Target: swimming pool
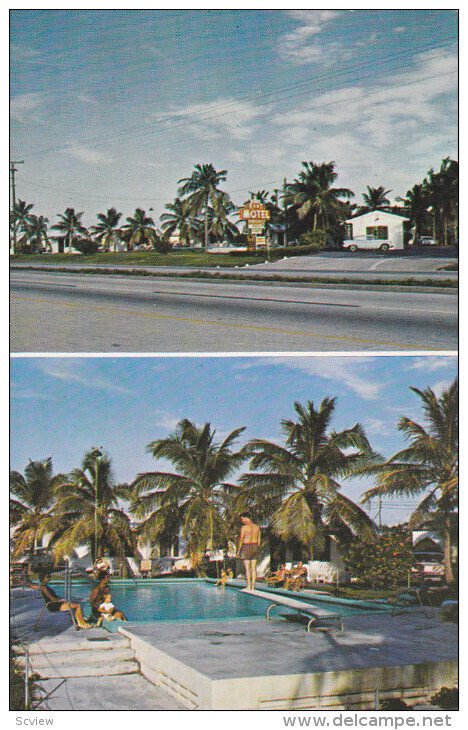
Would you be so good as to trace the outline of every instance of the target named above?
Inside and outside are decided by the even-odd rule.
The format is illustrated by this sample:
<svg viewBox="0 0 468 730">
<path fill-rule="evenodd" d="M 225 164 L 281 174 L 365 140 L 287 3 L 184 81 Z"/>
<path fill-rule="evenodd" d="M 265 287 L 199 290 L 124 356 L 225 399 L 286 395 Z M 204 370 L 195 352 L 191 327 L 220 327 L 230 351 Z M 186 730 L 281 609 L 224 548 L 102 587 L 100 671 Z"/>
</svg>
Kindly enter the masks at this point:
<svg viewBox="0 0 468 730">
<path fill-rule="evenodd" d="M 125 613 L 129 621 L 137 622 L 185 621 L 244 619 L 264 618 L 268 601 L 240 591 L 238 587 L 227 587 L 224 591 L 207 580 L 194 578 L 135 581 L 111 581 L 110 589 L 114 605 Z M 323 596 L 309 597 L 301 595 L 300 599 L 344 616 L 361 615 L 377 609 L 373 606 L 356 602 L 337 601 L 337 599 L 325 600 Z M 91 609 L 86 601 L 91 587 L 90 583 L 73 583 L 72 596 L 83 601 L 85 614 Z M 288 609 L 281 607 L 281 613 L 289 613 Z M 59 583 L 57 593 L 63 594 Z"/>
</svg>

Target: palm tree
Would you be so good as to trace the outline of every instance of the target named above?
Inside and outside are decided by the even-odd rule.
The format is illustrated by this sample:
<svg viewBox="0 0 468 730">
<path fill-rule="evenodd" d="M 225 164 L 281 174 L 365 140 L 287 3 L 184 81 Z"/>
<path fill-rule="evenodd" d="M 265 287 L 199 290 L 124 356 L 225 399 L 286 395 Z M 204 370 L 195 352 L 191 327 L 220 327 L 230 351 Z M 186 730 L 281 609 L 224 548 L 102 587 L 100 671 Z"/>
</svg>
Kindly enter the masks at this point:
<svg viewBox="0 0 468 730">
<path fill-rule="evenodd" d="M 200 221 L 192 215 L 190 208 L 189 202 L 176 197 L 172 203 L 167 203 L 165 207 L 169 212 L 161 214 L 160 218 L 165 235 L 171 236 L 178 231 L 180 239 L 184 240 L 186 245 L 190 246 L 192 237 L 196 234 L 200 227 Z"/>
<path fill-rule="evenodd" d="M 442 232 L 444 245 L 448 246 L 449 240 L 449 229 L 451 225 L 454 229 L 454 235 L 458 239 L 458 198 L 459 176 L 459 167 L 458 162 L 448 157 L 442 160 L 439 172 L 437 174 L 438 179 L 437 190 L 437 200 L 440 212 Z"/>
<path fill-rule="evenodd" d="M 444 555 L 445 577 L 448 584 L 452 584 L 454 580 L 451 544 L 452 520 L 458 504 L 458 384 L 456 380 L 438 398 L 431 388 L 420 390 L 414 387 L 410 389 L 421 398 L 426 419 L 426 427 L 403 415 L 398 424 L 398 428 L 403 434 L 409 445 L 384 462 L 376 464 L 362 471 L 376 475 L 378 484 L 364 494 L 363 501 L 367 502 L 377 496 L 409 496 L 424 494 L 423 498 L 410 518 L 410 525 L 414 527 L 429 522 L 442 526 L 444 539 Z"/>
<path fill-rule="evenodd" d="M 225 512 L 238 487 L 226 481 L 245 460 L 244 450 L 235 451 L 231 448 L 245 428 L 237 428 L 227 435 L 220 444 L 215 441 L 215 432 L 207 422 L 200 428 L 187 419 L 182 419 L 177 425 L 175 432 L 166 438 L 155 440 L 148 445 L 147 449 L 156 458 L 168 459 L 176 467 L 177 472 L 158 471 L 139 475 L 133 482 L 134 494 L 131 509 L 135 516 L 142 519 L 138 532 L 150 540 L 157 539 L 170 528 L 175 535 L 181 526 L 184 536 L 188 540 L 187 549 L 194 567 L 198 566 L 205 550 L 225 545 L 228 538 L 228 528 Z"/>
<path fill-rule="evenodd" d="M 390 190 L 385 190 L 384 186 L 381 186 L 374 188 L 367 186 L 367 193 L 363 193 L 363 198 L 365 205 L 360 207 L 361 212 L 369 212 L 377 210 L 386 210 L 390 205 L 390 200 L 386 197 L 388 193 L 393 192 Z"/>
<path fill-rule="evenodd" d="M 403 204 L 409 215 L 413 228 L 413 241 L 416 242 L 422 234 L 430 214 L 428 210 L 430 204 L 427 190 L 423 184 L 414 185 L 412 189 L 408 190 L 405 198 L 398 197 L 397 200 Z"/>
<path fill-rule="evenodd" d="M 34 461 L 30 460 L 24 471 L 24 475 L 16 471 L 10 471 L 10 522 L 15 528 L 13 540 L 15 557 L 21 554 L 26 550 L 36 547 L 37 541 L 44 533 L 43 527 L 47 519 L 51 517 L 55 496 L 55 489 L 64 479 L 63 475 L 53 475 L 52 459 L 48 458 L 42 461 Z"/>
<path fill-rule="evenodd" d="M 58 214 L 59 222 L 51 227 L 54 230 L 58 231 L 62 234 L 59 238 L 64 238 L 64 243 L 68 248 L 68 253 L 71 253 L 71 250 L 74 238 L 78 235 L 87 235 L 88 233 L 87 229 L 82 225 L 81 220 L 83 213 L 84 212 L 76 213 L 74 209 L 69 207 L 67 208 L 63 214 Z"/>
<path fill-rule="evenodd" d="M 129 250 L 135 246 L 150 246 L 154 248 L 158 240 L 158 236 L 153 218 L 146 215 L 146 211 L 137 207 L 133 217 L 126 217 L 127 222 L 121 229 L 124 240 L 127 241 Z"/>
<path fill-rule="evenodd" d="M 16 233 L 20 231 L 24 232 L 25 226 L 31 222 L 31 211 L 35 204 L 29 204 L 24 201 L 19 199 L 15 205 L 14 205 L 10 214 L 10 228 L 13 232 L 13 241 L 16 241 Z M 13 253 L 17 253 L 16 249 Z"/>
<path fill-rule="evenodd" d="M 46 249 L 51 250 L 50 242 L 47 234 L 48 228 L 48 219 L 42 215 L 38 216 L 31 214 L 28 222 L 24 224 L 24 235 L 21 243 L 28 241 L 30 247 L 33 252 L 40 251 L 44 243 Z"/>
<path fill-rule="evenodd" d="M 261 519 L 268 519 L 272 513 L 270 525 L 273 532 L 283 541 L 298 540 L 310 557 L 319 556 L 325 550 L 327 533 L 341 531 L 351 533 L 368 534 L 374 532 L 374 524 L 367 514 L 350 499 L 340 492 L 341 487 L 336 478 L 349 476 L 357 468 L 375 457 L 360 423 L 340 432 L 328 431 L 335 407 L 335 398 L 324 398 L 317 410 L 310 400 L 305 407 L 297 402 L 293 403 L 298 420 L 282 420 L 282 428 L 285 438 L 285 447 L 266 440 L 253 439 L 246 446 L 246 451 L 251 456 L 250 467 L 256 471 L 245 474 L 239 479 L 243 490 L 238 500 L 240 509 L 247 507 L 253 508 Z"/>
<path fill-rule="evenodd" d="M 204 243 L 206 249 L 209 244 L 209 231 L 208 210 L 210 203 L 214 207 L 215 202 L 221 191 L 218 187 L 220 183 L 226 180 L 227 174 L 227 170 L 223 170 L 217 171 L 211 163 L 209 164 L 197 164 L 192 174 L 189 178 L 183 178 L 178 181 L 179 184 L 183 183 L 178 190 L 178 195 L 183 196 L 187 195 L 191 211 L 195 215 L 202 214 L 204 223 Z"/>
<path fill-rule="evenodd" d="M 287 185 L 286 195 L 284 197 L 286 204 L 293 206 L 300 221 L 308 220 L 312 216 L 312 229 L 316 230 L 318 226 L 326 228 L 333 224 L 337 219 L 341 219 L 343 211 L 343 202 L 340 198 L 350 199 L 354 194 L 350 189 L 332 187 L 337 177 L 334 162 L 326 162 L 318 164 L 313 162 L 302 162 L 303 169 L 292 183 Z"/>
<path fill-rule="evenodd" d="M 88 543 L 94 558 L 101 552 L 107 550 L 121 558 L 134 551 L 134 536 L 131 529 L 130 520 L 125 511 L 119 506 L 122 500 L 128 499 L 130 492 L 128 485 L 116 485 L 113 478 L 111 461 L 107 454 L 98 449 L 94 448 L 85 454 L 81 467 L 73 470 L 65 481 L 57 486 L 54 516 L 48 521 L 47 528 L 53 531 L 54 553 L 57 560 L 71 552 L 75 547 Z"/>
<path fill-rule="evenodd" d="M 208 210 L 209 231 L 216 240 L 223 240 L 225 237 L 232 241 L 239 234 L 239 230 L 235 224 L 231 221 L 228 216 L 233 213 L 236 209 L 227 193 L 220 193 L 215 199 L 212 206 Z"/>
<path fill-rule="evenodd" d="M 116 246 L 120 231 L 119 227 L 119 223 L 122 213 L 117 212 L 116 207 L 112 207 L 107 210 L 107 213 L 97 213 L 98 224 L 92 227 L 92 231 L 96 237 L 108 252 L 112 244 L 114 252 L 116 251 Z"/>
</svg>

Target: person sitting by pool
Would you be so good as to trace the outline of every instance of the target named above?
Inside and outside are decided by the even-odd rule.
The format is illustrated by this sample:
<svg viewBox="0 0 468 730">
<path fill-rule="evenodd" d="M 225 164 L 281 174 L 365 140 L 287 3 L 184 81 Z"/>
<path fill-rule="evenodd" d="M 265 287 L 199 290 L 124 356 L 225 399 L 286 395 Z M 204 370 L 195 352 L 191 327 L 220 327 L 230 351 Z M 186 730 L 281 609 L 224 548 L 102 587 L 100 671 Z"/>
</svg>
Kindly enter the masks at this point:
<svg viewBox="0 0 468 730">
<path fill-rule="evenodd" d="M 287 591 L 288 589 L 295 590 L 299 590 L 303 585 L 307 575 L 307 568 L 301 561 L 289 571 L 289 574 L 285 577 L 284 587 Z"/>
<path fill-rule="evenodd" d="M 223 569 L 220 576 L 214 585 L 224 588 L 227 582 L 233 578 L 233 571 L 230 569 L 225 570 Z"/>
<path fill-rule="evenodd" d="M 108 559 L 99 555 L 94 562 L 91 568 L 87 568 L 85 571 L 92 574 L 98 576 L 103 573 L 110 573 L 110 563 Z"/>
<path fill-rule="evenodd" d="M 266 580 L 267 584 L 272 585 L 278 585 L 284 582 L 289 572 L 287 570 L 285 564 L 281 564 L 277 571 L 273 572 Z"/>
<path fill-rule="evenodd" d="M 123 612 L 117 609 L 114 605 L 112 601 L 112 596 L 108 591 L 104 597 L 104 601 L 98 606 L 99 617 L 96 625 L 100 627 L 104 620 L 109 621 L 113 621 L 117 619 L 127 621 L 127 620 Z"/>
<path fill-rule="evenodd" d="M 75 623 L 77 629 L 88 629 L 92 627 L 84 618 L 80 604 L 76 602 L 67 600 L 58 596 L 52 588 L 47 584 L 50 579 L 50 574 L 39 574 L 40 583 L 38 584 L 27 582 L 24 584 L 33 589 L 40 591 L 48 611 L 52 613 L 57 612 L 61 612 L 72 611 Z"/>
</svg>

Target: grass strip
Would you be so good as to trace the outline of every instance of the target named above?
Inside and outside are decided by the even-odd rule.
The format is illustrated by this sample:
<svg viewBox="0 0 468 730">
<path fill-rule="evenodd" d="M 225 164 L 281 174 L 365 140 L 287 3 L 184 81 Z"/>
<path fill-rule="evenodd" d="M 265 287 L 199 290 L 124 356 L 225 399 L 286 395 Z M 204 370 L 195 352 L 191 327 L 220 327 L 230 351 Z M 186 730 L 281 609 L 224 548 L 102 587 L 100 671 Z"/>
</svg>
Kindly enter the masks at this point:
<svg viewBox="0 0 468 730">
<path fill-rule="evenodd" d="M 56 266 L 49 268 L 44 266 L 20 265 L 12 268 L 20 270 L 51 271 L 55 272 L 84 274 L 138 276 L 157 278 L 192 279 L 201 280 L 222 280 L 268 282 L 302 283 L 317 284 L 346 284 L 354 287 L 365 286 L 401 286 L 419 288 L 423 287 L 457 289 L 458 281 L 451 279 L 436 280 L 431 278 L 419 279 L 409 277 L 394 279 L 380 279 L 376 278 L 360 279 L 332 276 L 286 276 L 278 274 L 252 274 L 247 276 L 240 273 L 202 271 L 172 272 L 159 271 L 155 272 L 139 268 L 108 269 L 104 268 L 84 268 L 77 265 L 67 266 Z"/>
</svg>

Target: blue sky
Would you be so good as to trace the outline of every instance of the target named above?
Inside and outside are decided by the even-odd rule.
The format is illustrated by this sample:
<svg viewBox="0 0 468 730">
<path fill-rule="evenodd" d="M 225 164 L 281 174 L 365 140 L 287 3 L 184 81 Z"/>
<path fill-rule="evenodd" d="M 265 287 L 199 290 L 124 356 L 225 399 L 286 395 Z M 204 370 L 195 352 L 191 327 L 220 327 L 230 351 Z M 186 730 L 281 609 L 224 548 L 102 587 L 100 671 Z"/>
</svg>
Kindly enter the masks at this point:
<svg viewBox="0 0 468 730">
<path fill-rule="evenodd" d="M 431 387 L 439 394 L 452 382 L 456 374 L 456 358 L 451 356 L 379 356 L 285 357 L 31 358 L 13 358 L 11 362 L 11 467 L 22 472 L 29 459 L 42 459 L 52 455 L 55 470 L 66 472 L 79 465 L 85 452 L 93 446 L 103 447 L 113 459 L 115 476 L 118 481 L 130 481 L 138 472 L 155 469 L 155 462 L 144 450 L 149 441 L 168 435 L 183 416 L 200 424 L 209 420 L 221 438 L 237 426 L 246 426 L 245 440 L 256 437 L 281 440 L 280 421 L 293 416 L 293 402 L 312 400 L 317 404 L 326 396 L 338 396 L 333 428 L 342 429 L 361 421 L 374 448 L 386 457 L 403 447 L 403 442 L 395 427 L 402 414 L 423 421 L 418 398 L 408 387 Z M 383 519 L 389 523 L 401 522 L 410 512 L 411 500 L 406 499 L 384 504 Z M 357 500 L 372 482 L 365 480 L 345 480 L 343 492 Z"/>
<path fill-rule="evenodd" d="M 393 191 L 390 197 L 402 195 L 445 156 L 457 157 L 456 70 L 457 13 L 453 10 L 215 10 L 211 11 L 93 10 L 13 10 L 11 16 L 11 101 L 13 158 L 26 160 L 18 175 L 18 195 L 35 203 L 35 212 L 47 215 L 51 221 L 68 205 L 85 211 L 84 223 L 93 224 L 96 212 L 114 205 L 127 216 L 138 206 L 153 208 L 156 219 L 176 193 L 177 180 L 190 174 L 193 164 L 206 161 L 229 171 L 225 188 L 239 205 L 251 189 L 273 189 L 297 174 L 302 160 L 337 161 L 338 184 L 355 190 L 357 203 L 366 185 L 382 185 Z"/>
</svg>

